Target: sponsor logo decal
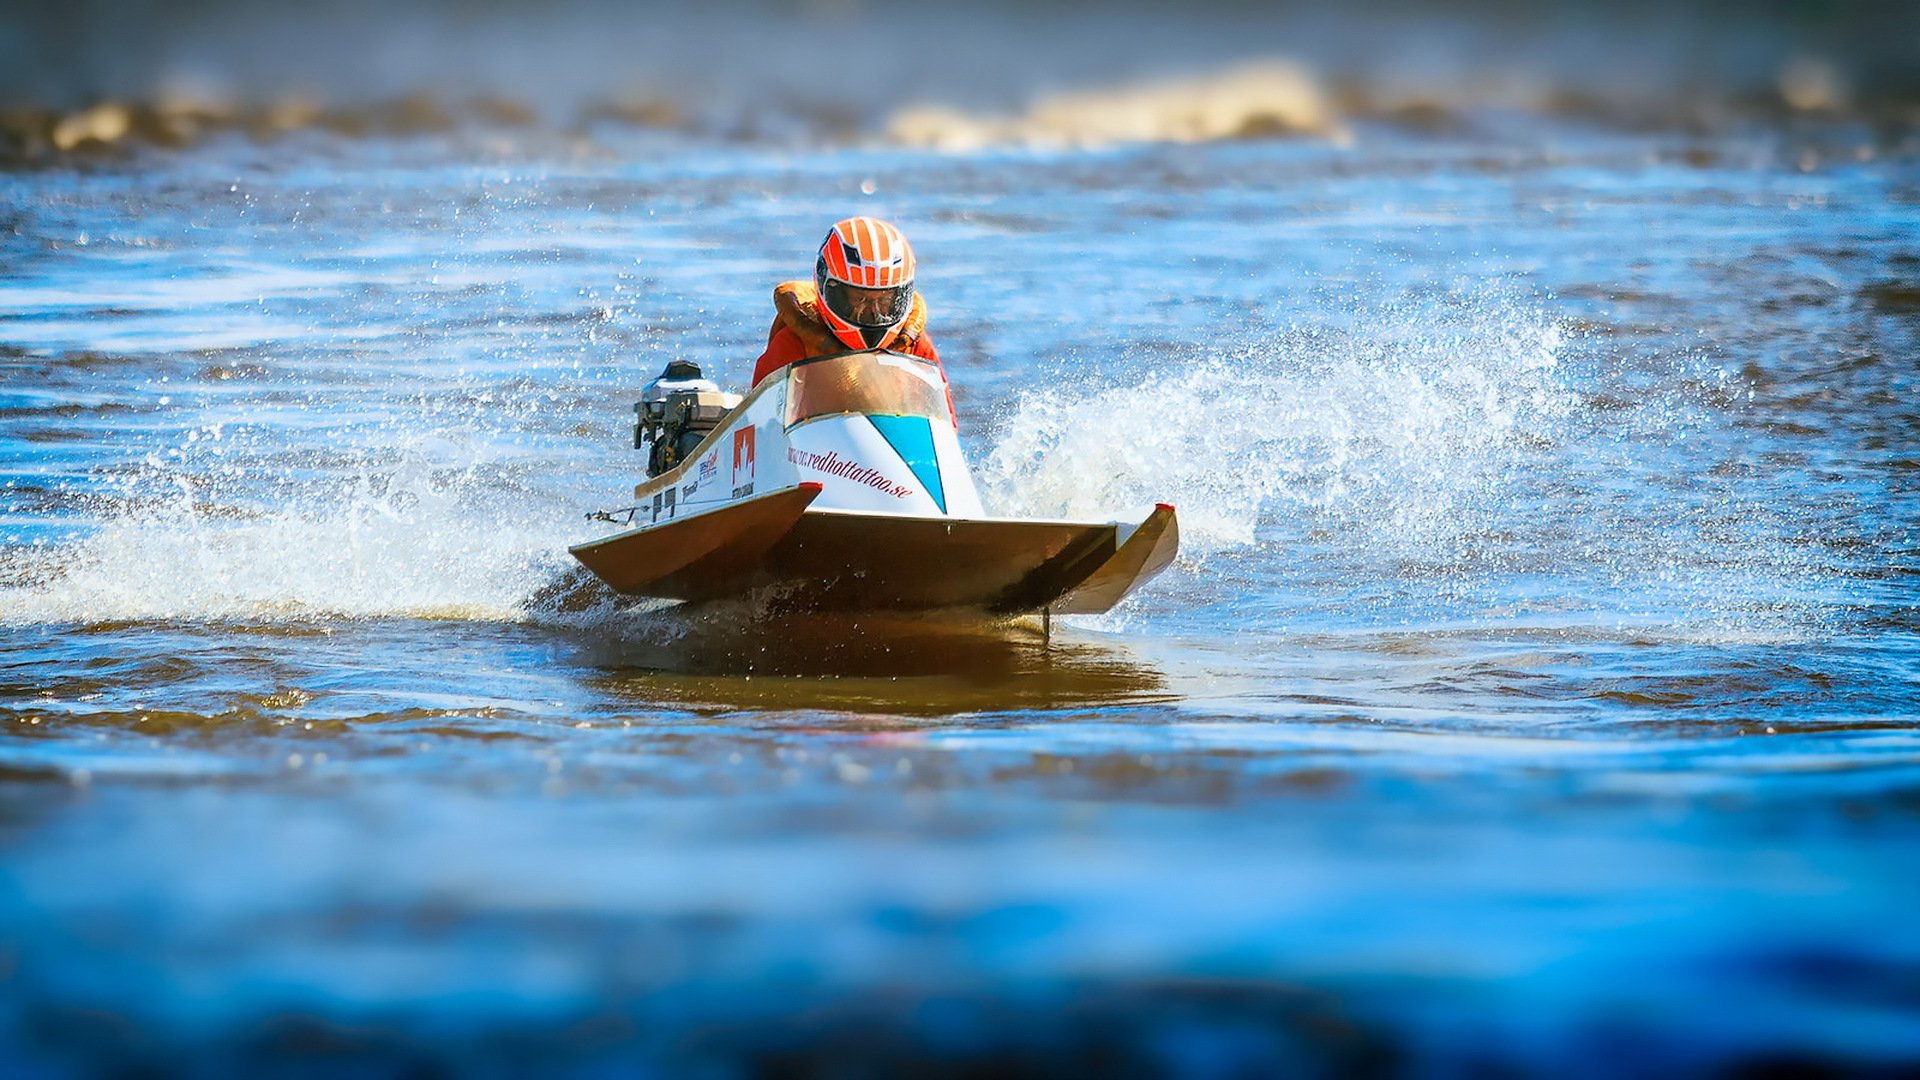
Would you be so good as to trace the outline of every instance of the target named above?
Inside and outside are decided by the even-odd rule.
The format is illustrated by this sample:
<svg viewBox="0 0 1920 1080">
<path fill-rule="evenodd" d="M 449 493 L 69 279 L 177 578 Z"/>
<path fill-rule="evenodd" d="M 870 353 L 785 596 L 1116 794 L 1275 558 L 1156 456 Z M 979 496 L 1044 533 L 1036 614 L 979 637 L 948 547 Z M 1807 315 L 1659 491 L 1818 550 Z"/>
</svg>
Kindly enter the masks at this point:
<svg viewBox="0 0 1920 1080">
<path fill-rule="evenodd" d="M 750 490 L 755 479 L 756 463 L 756 428 L 744 427 L 734 431 L 732 449 L 732 484 L 736 496 L 743 493 L 739 490 L 743 487 Z"/>
<path fill-rule="evenodd" d="M 878 471 L 859 462 L 839 458 L 835 452 L 819 454 L 788 447 L 788 460 L 801 467 L 814 470 L 869 486 L 900 499 L 906 498 L 915 492 L 915 488 L 897 483 Z"/>
<path fill-rule="evenodd" d="M 658 522 L 663 515 L 668 518 L 672 518 L 675 514 L 677 498 L 676 488 L 667 488 L 652 495 L 650 513 L 652 521 Z M 649 509 L 643 505 L 642 509 Z"/>
<path fill-rule="evenodd" d="M 717 478 L 718 472 L 718 466 L 717 461 L 718 451 L 717 449 L 710 452 L 699 461 L 696 485 Z"/>
</svg>

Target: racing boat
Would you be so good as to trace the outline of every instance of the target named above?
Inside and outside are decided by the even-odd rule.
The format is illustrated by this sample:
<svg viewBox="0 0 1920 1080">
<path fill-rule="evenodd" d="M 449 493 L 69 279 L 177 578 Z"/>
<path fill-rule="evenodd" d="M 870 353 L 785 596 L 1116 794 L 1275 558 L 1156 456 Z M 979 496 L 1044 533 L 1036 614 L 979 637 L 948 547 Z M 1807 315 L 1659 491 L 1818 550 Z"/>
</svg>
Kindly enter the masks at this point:
<svg viewBox="0 0 1920 1080">
<path fill-rule="evenodd" d="M 1103 613 L 1170 564 L 1178 547 L 1174 506 L 1161 503 L 1139 522 L 1008 518 L 986 516 L 958 442 L 946 381 L 938 368 L 913 356 L 877 350 L 800 361 L 764 379 L 744 398 L 721 393 L 690 364 L 675 361 L 636 406 L 635 448 L 649 448 L 649 478 L 635 487 L 636 505 L 587 515 L 621 528 L 568 549 L 583 566 L 621 595 L 708 601 L 765 589 L 780 602 L 809 610 L 973 609 L 1001 613 Z"/>
</svg>

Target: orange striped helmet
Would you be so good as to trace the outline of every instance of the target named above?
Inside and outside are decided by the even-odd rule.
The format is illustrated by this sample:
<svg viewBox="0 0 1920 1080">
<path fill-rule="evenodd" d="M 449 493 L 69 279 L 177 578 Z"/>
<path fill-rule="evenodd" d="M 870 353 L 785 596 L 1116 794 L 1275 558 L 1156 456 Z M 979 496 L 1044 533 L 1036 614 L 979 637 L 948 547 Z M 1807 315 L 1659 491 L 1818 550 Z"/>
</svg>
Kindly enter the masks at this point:
<svg viewBox="0 0 1920 1080">
<path fill-rule="evenodd" d="M 911 313 L 914 296 L 915 259 L 909 244 L 897 227 L 876 218 L 861 216 L 838 221 L 822 243 L 816 264 L 815 285 L 820 298 L 819 313 L 826 325 L 850 350 L 877 348 L 892 335 Z"/>
</svg>

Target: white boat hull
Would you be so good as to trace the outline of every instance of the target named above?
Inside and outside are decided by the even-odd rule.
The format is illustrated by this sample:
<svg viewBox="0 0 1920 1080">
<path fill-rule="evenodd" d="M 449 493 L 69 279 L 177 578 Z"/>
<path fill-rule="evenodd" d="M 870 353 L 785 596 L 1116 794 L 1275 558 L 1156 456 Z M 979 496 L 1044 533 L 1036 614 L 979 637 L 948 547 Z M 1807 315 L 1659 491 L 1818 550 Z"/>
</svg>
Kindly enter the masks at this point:
<svg viewBox="0 0 1920 1080">
<path fill-rule="evenodd" d="M 1164 503 L 1140 523 L 991 518 L 985 515 L 958 442 L 939 371 L 913 358 L 877 351 L 801 363 L 763 381 L 677 468 L 637 486 L 628 529 L 569 549 L 583 565 L 620 593 L 684 600 L 715 599 L 760 590 L 796 608 L 850 610 L 973 608 L 996 613 L 1106 611 L 1172 561 L 1179 539 L 1174 509 Z"/>
</svg>

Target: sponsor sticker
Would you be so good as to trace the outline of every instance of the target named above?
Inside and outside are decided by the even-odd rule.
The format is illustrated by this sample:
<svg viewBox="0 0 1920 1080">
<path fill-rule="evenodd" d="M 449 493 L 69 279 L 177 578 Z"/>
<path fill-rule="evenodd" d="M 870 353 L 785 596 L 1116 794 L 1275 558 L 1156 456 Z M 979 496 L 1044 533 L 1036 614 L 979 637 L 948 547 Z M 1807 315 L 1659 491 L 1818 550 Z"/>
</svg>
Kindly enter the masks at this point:
<svg viewBox="0 0 1920 1080">
<path fill-rule="evenodd" d="M 718 449 L 711 451 L 701 459 L 698 465 L 696 484 L 718 478 Z"/>
<path fill-rule="evenodd" d="M 914 494 L 915 488 L 897 483 L 878 470 L 854 460 L 840 458 L 834 450 L 821 454 L 788 447 L 788 460 L 799 467 L 820 472 L 872 487 L 881 492 L 903 499 Z"/>
<path fill-rule="evenodd" d="M 732 483 L 736 496 L 740 494 L 743 487 L 750 491 L 755 479 L 756 465 L 756 428 L 744 427 L 735 431 L 733 436 Z"/>
</svg>

